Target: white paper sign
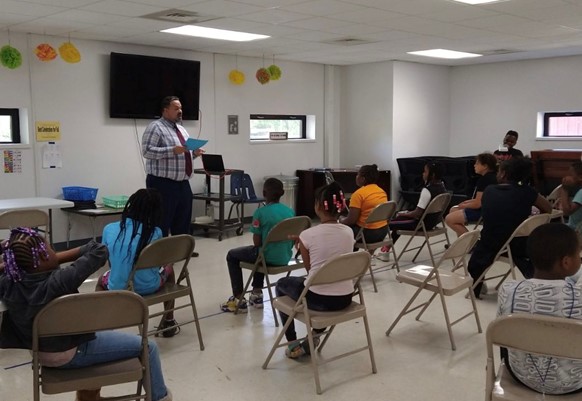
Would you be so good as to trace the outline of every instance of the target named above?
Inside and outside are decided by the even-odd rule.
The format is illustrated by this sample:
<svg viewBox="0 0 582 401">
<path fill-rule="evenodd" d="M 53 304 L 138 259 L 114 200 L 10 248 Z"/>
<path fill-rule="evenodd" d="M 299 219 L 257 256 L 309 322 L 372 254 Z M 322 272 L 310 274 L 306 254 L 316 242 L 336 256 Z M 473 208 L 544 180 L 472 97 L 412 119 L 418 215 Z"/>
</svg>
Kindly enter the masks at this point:
<svg viewBox="0 0 582 401">
<path fill-rule="evenodd" d="M 53 142 L 49 142 L 43 146 L 42 161 L 42 165 L 44 169 L 53 168 L 62 168 L 62 158 L 59 146 Z"/>
</svg>

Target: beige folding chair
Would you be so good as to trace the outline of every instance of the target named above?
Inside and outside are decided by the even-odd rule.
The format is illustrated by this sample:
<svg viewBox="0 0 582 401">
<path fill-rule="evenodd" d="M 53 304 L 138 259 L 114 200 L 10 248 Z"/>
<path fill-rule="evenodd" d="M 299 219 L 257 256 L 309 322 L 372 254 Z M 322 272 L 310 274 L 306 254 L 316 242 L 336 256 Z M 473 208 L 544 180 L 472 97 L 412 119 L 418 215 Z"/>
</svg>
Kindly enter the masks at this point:
<svg viewBox="0 0 582 401">
<path fill-rule="evenodd" d="M 472 279 L 467 271 L 466 256 L 477 241 L 480 233 L 475 230 L 462 235 L 446 250 L 437 265 L 432 266 L 418 265 L 399 273 L 396 277 L 397 281 L 419 287 L 387 331 L 386 335 L 388 336 L 403 316 L 416 310 L 422 308 L 416 317 L 418 321 L 437 295 L 440 297 L 452 349 L 456 350 L 452 329 L 453 325 L 474 314 L 479 334 L 482 332 L 473 291 L 468 291 L 472 306 L 472 311 L 451 322 L 445 299 L 446 296 L 451 296 L 463 290 L 470 289 L 472 284 Z M 428 301 L 413 307 L 413 303 L 424 289 L 433 293 Z M 451 271 L 446 271 L 442 268 L 445 261 L 452 261 L 453 267 Z M 463 268 L 463 273 L 459 274 L 453 271 L 459 268 Z"/>
<path fill-rule="evenodd" d="M 374 223 L 383 221 L 386 222 L 393 218 L 397 210 L 397 204 L 394 200 L 377 205 L 366 219 L 365 226 L 360 229 L 355 239 L 356 243 L 355 246 L 360 249 L 363 249 L 369 252 L 372 258 L 375 250 L 384 246 L 390 246 L 394 258 L 394 262 L 390 268 L 396 267 L 397 271 L 400 271 L 394 246 L 389 230 L 386 237 L 382 241 L 373 243 L 366 243 L 364 236 L 364 229 L 369 225 Z M 378 292 L 374 276 L 372 265 L 370 263 L 370 268 L 369 270 L 375 292 Z"/>
<path fill-rule="evenodd" d="M 319 376 L 319 366 L 350 355 L 359 352 L 368 350 L 371 362 L 373 374 L 377 372 L 364 299 L 360 284 L 360 280 L 369 268 L 371 257 L 367 252 L 356 252 L 341 255 L 329 260 L 305 281 L 305 288 L 297 301 L 287 296 L 279 297 L 273 300 L 273 308 L 287 314 L 289 318 L 279 334 L 262 367 L 266 369 L 268 364 L 277 348 L 287 346 L 288 342 L 281 343 L 285 332 L 294 318 L 302 322 L 306 325 L 308 340 L 317 393 L 322 394 Z M 338 311 L 330 311 L 326 312 L 309 310 L 307 303 L 306 296 L 310 286 L 335 283 L 346 280 L 354 280 L 354 295 L 359 295 L 359 302 L 354 301 L 345 309 Z M 322 359 L 319 354 L 326 343 L 337 324 L 355 320 L 361 317 L 363 321 L 367 342 L 366 346 L 328 358 Z M 316 351 L 312 329 L 326 329 L 326 331 L 316 336 L 325 336 Z"/>
<path fill-rule="evenodd" d="M 166 310 L 150 314 L 150 318 L 161 316 L 160 324 L 157 329 L 151 329 L 147 335 L 156 334 L 169 330 L 194 322 L 196 327 L 199 342 L 200 350 L 204 350 L 204 346 L 188 268 L 188 264 L 195 247 L 195 238 L 189 235 L 183 234 L 162 238 L 151 243 L 142 250 L 130 274 L 128 282 L 128 289 L 133 291 L 133 282 L 134 276 L 137 270 L 163 266 L 169 264 L 176 264 L 181 261 L 184 261 L 179 276 L 176 269 L 176 283 L 167 283 L 159 290 L 155 293 L 143 297 L 148 306 L 178 299 L 184 297 L 189 297 L 189 303 L 172 308 L 171 310 L 174 311 L 185 308 L 191 307 L 193 315 L 193 319 L 160 329 L 164 316 L 170 310 Z"/>
<path fill-rule="evenodd" d="M 531 216 L 522 222 L 515 230 L 497 253 L 492 263 L 473 284 L 473 289 L 480 283 L 498 278 L 501 278 L 495 288 L 498 289 L 507 277 L 511 274 L 514 279 L 516 278 L 515 273 L 515 264 L 513 259 L 510 245 L 513 240 L 518 237 L 528 237 L 534 229 L 539 226 L 550 222 L 551 216 L 550 214 L 540 214 Z M 496 261 L 501 261 L 509 264 L 508 270 L 504 273 L 487 277 L 488 272 Z"/>
<path fill-rule="evenodd" d="M 9 230 L 18 227 L 27 227 L 36 228 L 43 232 L 48 240 L 50 236 L 49 228 L 50 226 L 50 221 L 48 213 L 42 210 L 36 209 L 32 209 L 28 210 L 13 210 L 0 213 L 0 229 L 4 229 Z"/>
<path fill-rule="evenodd" d="M 552 205 L 551 218 L 552 220 L 556 219 L 560 219 L 561 223 L 565 223 L 565 221 L 563 211 L 555 208 L 554 207 L 559 198 L 559 192 L 562 187 L 561 183 L 551 191 L 551 192 L 546 198 L 550 203 Z"/>
<path fill-rule="evenodd" d="M 558 317 L 528 314 L 514 314 L 501 317 L 491 322 L 486 331 L 487 356 L 485 401 L 526 401 L 542 399 L 541 394 L 516 381 L 511 375 L 503 362 L 499 365 L 499 370 L 495 373 L 494 345 L 533 354 L 546 355 L 558 358 L 577 359 L 582 360 L 582 321 L 578 320 Z M 548 401 L 580 401 L 582 393 L 568 395 L 546 395 L 542 398 Z"/>
<path fill-rule="evenodd" d="M 265 242 L 261 247 L 259 254 L 255 263 L 251 263 L 241 262 L 240 265 L 242 269 L 252 270 L 250 274 L 243 291 L 237 303 L 236 309 L 234 313 L 238 313 L 238 308 L 242 299 L 247 292 L 255 273 L 259 272 L 265 274 L 266 284 L 265 288 L 268 290 L 270 302 L 274 299 L 272 291 L 273 284 L 270 282 L 269 275 L 275 275 L 285 273 L 289 276 L 292 271 L 301 269 L 305 266 L 302 261 L 295 258 L 291 259 L 288 264 L 282 266 L 268 265 L 264 256 L 264 249 L 271 243 L 289 241 L 289 236 L 297 236 L 303 231 L 311 226 L 311 221 L 309 217 L 305 216 L 298 216 L 283 220 L 275 225 L 267 235 Z M 277 315 L 273 308 L 273 315 L 276 327 L 279 326 Z"/>
<path fill-rule="evenodd" d="M 81 390 L 94 389 L 129 382 L 137 382 L 137 392 L 114 398 L 119 401 L 142 399 L 151 401 L 149 363 L 147 335 L 148 313 L 147 306 L 142 298 L 136 294 L 126 291 L 107 291 L 102 292 L 75 294 L 67 295 L 53 300 L 40 311 L 34 319 L 32 348 L 33 360 L 34 401 L 40 401 L 40 390 L 44 394 L 56 394 Z M 142 348 L 140 357 L 99 364 L 83 368 L 69 369 L 48 368 L 40 365 L 39 354 L 39 344 L 43 338 L 87 333 L 138 326 L 141 334 Z"/>
<path fill-rule="evenodd" d="M 450 245 L 447 228 L 444 222 L 444 214 L 453 196 L 449 193 L 442 193 L 433 198 L 422 215 L 415 229 L 413 230 L 397 230 L 401 236 L 411 236 L 399 254 L 398 262 L 403 254 L 411 251 L 418 250 L 411 262 L 414 262 L 426 244 L 428 249 L 433 266 L 436 262 L 434 257 L 442 252 L 433 253 L 432 246 L 444 242 L 448 245 Z M 425 221 L 429 215 L 436 216 L 437 222 L 435 226 L 431 229 L 427 229 Z M 408 248 L 414 238 L 419 236 L 424 238 L 422 245 L 416 247 Z M 446 238 L 432 243 L 429 240 L 433 237 L 444 234 Z"/>
</svg>

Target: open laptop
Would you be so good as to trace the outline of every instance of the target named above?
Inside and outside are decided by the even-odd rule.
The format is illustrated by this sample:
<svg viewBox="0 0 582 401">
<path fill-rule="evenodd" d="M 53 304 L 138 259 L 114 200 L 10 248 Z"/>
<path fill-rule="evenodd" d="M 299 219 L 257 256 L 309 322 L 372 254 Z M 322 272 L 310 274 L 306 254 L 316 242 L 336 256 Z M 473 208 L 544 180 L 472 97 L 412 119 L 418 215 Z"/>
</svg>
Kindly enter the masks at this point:
<svg viewBox="0 0 582 401">
<path fill-rule="evenodd" d="M 205 153 L 201 155 L 203 167 L 206 172 L 212 174 L 224 174 L 226 170 L 225 169 L 223 160 L 222 155 L 214 154 L 209 154 Z"/>
</svg>

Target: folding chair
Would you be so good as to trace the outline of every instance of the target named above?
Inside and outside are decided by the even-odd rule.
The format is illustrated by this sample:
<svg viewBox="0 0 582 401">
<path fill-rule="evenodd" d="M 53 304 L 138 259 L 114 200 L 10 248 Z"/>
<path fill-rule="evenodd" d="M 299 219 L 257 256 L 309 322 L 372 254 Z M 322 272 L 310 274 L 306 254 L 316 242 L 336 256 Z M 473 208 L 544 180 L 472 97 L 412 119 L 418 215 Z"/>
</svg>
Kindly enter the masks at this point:
<svg viewBox="0 0 582 401">
<path fill-rule="evenodd" d="M 48 213 L 42 210 L 34 209 L 28 210 L 17 210 L 7 211 L 0 214 L 0 229 L 4 229 L 9 230 L 18 227 L 29 227 L 36 228 L 45 233 L 45 237 L 49 240 L 50 236 L 49 229 L 50 225 L 50 221 Z"/>
<path fill-rule="evenodd" d="M 479 334 L 482 332 L 473 291 L 468 291 L 472 305 L 472 311 L 451 322 L 445 299 L 446 296 L 451 296 L 463 290 L 470 289 L 472 284 L 472 279 L 467 273 L 466 256 L 479 238 L 479 231 L 470 231 L 460 236 L 445 252 L 437 264 L 433 266 L 417 265 L 398 274 L 395 278 L 400 282 L 419 287 L 387 331 L 386 335 L 388 336 L 403 316 L 416 310 L 422 308 L 416 317 L 418 321 L 438 294 L 441 301 L 452 349 L 456 350 L 452 329 L 453 325 L 474 314 Z M 428 301 L 413 307 L 413 303 L 423 290 L 433 292 Z M 453 267 L 451 271 L 446 271 L 442 268 L 445 261 L 452 261 Z M 452 271 L 462 267 L 464 274 L 459 274 Z"/>
<path fill-rule="evenodd" d="M 398 256 L 398 262 L 404 253 L 417 250 L 412 262 L 414 262 L 426 244 L 428 249 L 433 266 L 436 264 L 434 256 L 443 252 L 439 252 L 434 254 L 431 247 L 439 243 L 445 242 L 450 245 L 447 229 L 443 216 L 450 203 L 452 195 L 449 193 L 442 193 L 433 198 L 426 208 L 414 230 L 398 230 L 398 233 L 403 236 L 411 236 Z M 422 245 L 416 247 L 408 248 L 413 239 L 418 236 L 424 237 Z M 428 216 L 434 216 L 437 222 L 431 230 L 427 228 L 426 221 Z M 431 245 L 430 239 L 435 236 L 445 234 L 445 239 L 434 242 Z"/>
<path fill-rule="evenodd" d="M 501 278 L 495 288 L 497 290 L 508 276 L 511 274 L 514 279 L 516 278 L 515 273 L 515 265 L 512 254 L 510 245 L 513 240 L 518 237 L 528 237 L 534 229 L 539 226 L 550 222 L 551 216 L 550 214 L 539 214 L 531 216 L 522 222 L 515 230 L 497 253 L 492 263 L 473 284 L 473 289 L 481 282 L 492 280 L 497 278 Z M 486 277 L 487 273 L 496 261 L 501 261 L 509 264 L 508 270 L 504 273 L 488 277 Z"/>
<path fill-rule="evenodd" d="M 494 346 L 505 347 L 528 353 L 562 358 L 582 360 L 582 321 L 578 320 L 558 317 L 528 314 L 514 314 L 501 317 L 491 322 L 486 331 L 487 356 L 485 401 L 528 401 L 542 398 L 540 394 L 513 379 L 504 363 L 500 363 L 499 370 L 495 373 Z M 567 395 L 545 395 L 543 399 L 550 401 L 572 401 L 581 399 L 581 393 Z M 547 339 L 556 339 L 551 341 Z"/>
<path fill-rule="evenodd" d="M 119 401 L 141 399 L 151 401 L 149 363 L 147 335 L 148 315 L 147 306 L 142 298 L 136 294 L 126 291 L 106 291 L 100 292 L 65 295 L 52 301 L 41 310 L 34 319 L 32 348 L 33 360 L 34 401 L 40 401 L 40 390 L 44 394 L 53 394 L 99 388 L 106 386 L 137 381 L 137 392 L 114 398 Z M 140 357 L 104 363 L 83 368 L 69 369 L 48 368 L 40 365 L 39 354 L 39 344 L 42 338 L 88 333 L 100 331 L 124 328 L 138 326 L 141 335 L 142 349 Z"/>
<path fill-rule="evenodd" d="M 160 329 L 167 310 L 150 314 L 149 318 L 161 316 L 160 324 L 157 329 L 150 330 L 147 335 L 158 334 L 193 322 L 195 323 L 199 342 L 200 350 L 204 350 L 204 346 L 188 268 L 188 264 L 195 248 L 195 238 L 189 235 L 183 234 L 160 239 L 151 243 L 143 249 L 133 267 L 128 280 L 128 290 L 133 291 L 134 286 L 133 282 L 136 270 L 158 267 L 183 261 L 183 266 L 178 276 L 176 268 L 176 283 L 167 283 L 155 293 L 143 297 L 148 306 L 178 299 L 184 297 L 189 297 L 189 303 L 172 308 L 171 311 L 192 307 L 193 319 Z"/>
<path fill-rule="evenodd" d="M 562 187 L 561 183 L 560 185 L 559 185 L 555 188 L 551 192 L 546 198 L 550 203 L 552 206 L 551 216 L 551 220 L 558 219 L 560 219 L 561 223 L 565 223 L 565 221 L 563 211 L 555 208 L 554 207 L 559 198 L 559 192 Z"/>
<path fill-rule="evenodd" d="M 311 361 L 317 393 L 322 394 L 319 377 L 319 366 L 350 355 L 359 352 L 368 350 L 370 357 L 373 373 L 377 372 L 364 299 L 360 284 L 360 280 L 369 268 L 371 257 L 367 252 L 356 252 L 341 255 L 329 260 L 305 281 L 305 288 L 296 302 L 288 296 L 278 297 L 273 302 L 273 309 L 279 310 L 290 317 L 278 336 L 262 367 L 266 369 L 274 353 L 277 348 L 287 346 L 288 342 L 281 343 L 285 332 L 294 318 L 306 324 L 307 336 L 310 349 Z M 354 280 L 354 295 L 359 295 L 359 302 L 354 301 L 345 309 L 338 311 L 314 311 L 309 309 L 307 305 L 306 296 L 310 286 L 339 282 L 346 280 Z M 329 358 L 323 359 L 319 355 L 337 324 L 355 320 L 359 318 L 363 319 L 367 342 L 366 346 Z M 327 329 L 316 336 L 325 336 L 316 351 L 312 329 Z"/>
<path fill-rule="evenodd" d="M 269 244 L 277 242 L 289 241 L 289 236 L 297 236 L 303 231 L 311 226 L 311 221 L 309 217 L 305 216 L 298 216 L 283 220 L 274 226 L 268 234 L 263 245 L 262 245 L 259 254 L 255 263 L 249 263 L 241 262 L 240 265 L 242 269 L 252 270 L 250 274 L 243 291 L 239 299 L 234 313 L 238 314 L 238 308 L 244 296 L 247 292 L 255 273 L 264 273 L 267 285 L 265 286 L 268 290 L 270 302 L 274 299 L 272 291 L 274 284 L 270 282 L 269 275 L 273 275 L 285 273 L 289 276 L 292 271 L 301 269 L 305 266 L 302 261 L 295 258 L 290 260 L 288 264 L 281 266 L 268 265 L 264 256 L 264 250 Z M 276 328 L 279 326 L 276 310 L 272 309 Z"/>
<path fill-rule="evenodd" d="M 397 271 L 400 271 L 394 246 L 389 230 L 386 237 L 382 241 L 373 243 L 366 243 L 364 236 L 364 229 L 369 225 L 374 223 L 383 221 L 386 222 L 393 218 L 397 210 L 397 205 L 395 201 L 390 201 L 377 205 L 366 219 L 365 226 L 360 229 L 355 239 L 356 243 L 355 246 L 360 249 L 363 249 L 369 252 L 372 257 L 376 249 L 386 246 L 390 247 L 394 258 L 394 262 L 391 267 L 392 268 L 396 267 Z M 378 292 L 373 272 L 371 263 L 369 270 L 375 292 Z"/>
<path fill-rule="evenodd" d="M 247 204 L 258 204 L 258 208 L 266 203 L 264 198 L 257 197 L 252 180 L 249 174 L 239 172 L 241 173 L 232 174 L 230 178 L 231 190 L 231 195 L 239 197 L 241 198 L 233 200 L 230 208 L 227 220 L 230 220 L 233 208 L 236 208 L 237 221 L 241 219 L 241 212 L 240 208 Z M 242 229 L 237 230 L 237 234 L 242 235 Z"/>
</svg>

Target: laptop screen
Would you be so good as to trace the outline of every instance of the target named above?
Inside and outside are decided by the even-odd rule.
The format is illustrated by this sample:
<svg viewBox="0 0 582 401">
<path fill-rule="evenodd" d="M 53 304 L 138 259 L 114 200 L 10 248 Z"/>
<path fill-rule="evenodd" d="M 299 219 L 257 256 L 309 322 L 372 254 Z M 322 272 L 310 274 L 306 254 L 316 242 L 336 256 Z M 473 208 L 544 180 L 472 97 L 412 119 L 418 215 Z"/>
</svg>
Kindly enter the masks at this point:
<svg viewBox="0 0 582 401">
<path fill-rule="evenodd" d="M 204 169 L 208 172 L 213 172 L 224 173 L 225 171 L 222 155 L 215 154 L 211 154 L 204 153 L 202 156 L 202 162 Z"/>
</svg>

